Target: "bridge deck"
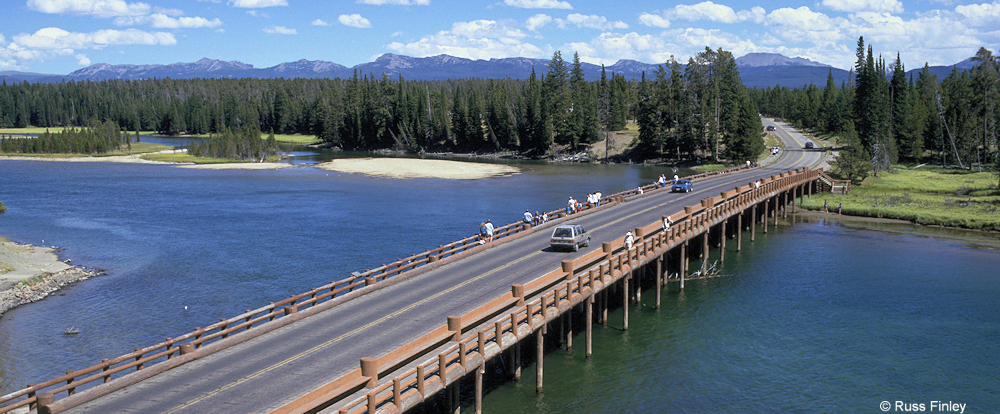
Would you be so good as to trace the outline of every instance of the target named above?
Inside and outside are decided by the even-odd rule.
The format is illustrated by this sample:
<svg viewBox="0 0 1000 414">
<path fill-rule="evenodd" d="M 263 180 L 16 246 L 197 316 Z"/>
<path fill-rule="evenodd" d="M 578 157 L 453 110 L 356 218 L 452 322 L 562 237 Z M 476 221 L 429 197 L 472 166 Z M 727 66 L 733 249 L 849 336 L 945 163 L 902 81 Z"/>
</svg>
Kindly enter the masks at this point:
<svg viewBox="0 0 1000 414">
<path fill-rule="evenodd" d="M 281 406 L 301 395 L 357 368 L 360 358 L 381 356 L 444 324 L 448 315 L 462 314 L 509 291 L 512 284 L 526 283 L 559 267 L 560 260 L 575 258 L 600 247 L 601 242 L 619 238 L 629 229 L 650 224 L 665 214 L 673 214 L 705 198 L 761 178 L 818 162 L 823 153 L 801 151 L 804 136 L 795 137 L 779 129 L 779 135 L 788 146 L 782 157 L 768 167 L 711 179 L 696 184 L 694 193 L 674 194 L 658 191 L 625 203 L 570 219 L 587 227 L 591 231 L 592 245 L 576 253 L 552 252 L 547 248 L 551 225 L 522 237 L 437 268 L 386 288 L 376 291 L 232 347 L 175 368 L 134 385 L 68 410 L 75 413 L 152 413 L 205 413 L 266 412 Z"/>
</svg>

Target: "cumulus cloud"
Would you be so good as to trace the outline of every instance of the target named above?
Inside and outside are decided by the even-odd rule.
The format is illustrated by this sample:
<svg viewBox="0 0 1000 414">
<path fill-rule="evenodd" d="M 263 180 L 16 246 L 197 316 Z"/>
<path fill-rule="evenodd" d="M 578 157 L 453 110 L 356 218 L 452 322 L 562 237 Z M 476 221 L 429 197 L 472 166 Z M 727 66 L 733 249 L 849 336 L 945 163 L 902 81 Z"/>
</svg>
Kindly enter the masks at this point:
<svg viewBox="0 0 1000 414">
<path fill-rule="evenodd" d="M 458 22 L 453 24 L 451 30 L 445 30 L 409 43 L 394 42 L 387 45 L 388 49 L 407 55 L 421 57 L 432 56 L 443 54 L 474 59 L 484 59 L 510 57 L 544 57 L 542 50 L 536 46 L 522 41 L 527 35 L 520 30 L 492 20 L 478 20 L 469 22 Z"/>
<path fill-rule="evenodd" d="M 310 24 L 316 26 L 330 26 L 330 23 L 327 22 L 321 19 L 315 19 L 317 20 L 313 20 Z"/>
<path fill-rule="evenodd" d="M 551 16 L 544 14 L 537 14 L 528 18 L 525 24 L 526 28 L 531 31 L 537 31 L 549 23 L 553 21 L 553 19 Z"/>
<path fill-rule="evenodd" d="M 175 18 L 159 13 L 146 16 L 141 16 L 119 17 L 114 20 L 115 24 L 121 26 L 130 26 L 148 24 L 155 28 L 166 28 L 170 29 L 189 28 L 215 28 L 221 26 L 222 22 L 217 18 L 210 20 L 200 17 L 183 17 Z"/>
<path fill-rule="evenodd" d="M 82 54 L 77 54 L 75 57 L 80 65 L 83 66 L 87 66 L 91 64 L 91 61 L 86 55 Z"/>
<path fill-rule="evenodd" d="M 602 30 L 623 29 L 627 29 L 628 25 L 621 21 L 609 22 L 606 17 L 595 15 L 584 15 L 575 13 L 567 16 L 566 21 L 581 28 L 590 28 Z"/>
<path fill-rule="evenodd" d="M 231 0 L 227 3 L 239 8 L 258 8 L 278 6 L 286 6 L 288 5 L 286 0 Z"/>
<path fill-rule="evenodd" d="M 903 12 L 903 4 L 897 0 L 822 0 L 821 4 L 834 10 L 848 12 L 882 12 L 899 13 Z"/>
<path fill-rule="evenodd" d="M 551 0 L 504 0 L 504 4 L 513 7 L 535 9 L 541 8 L 552 9 L 574 9 L 567 1 Z"/>
<path fill-rule="evenodd" d="M 270 18 L 271 16 L 265 12 L 263 12 L 255 10 L 249 10 L 245 13 L 253 17 Z"/>
<path fill-rule="evenodd" d="M 358 0 L 357 2 L 358 4 L 381 5 L 429 5 L 431 0 Z"/>
<path fill-rule="evenodd" d="M 102 18 L 125 16 L 136 16 L 148 14 L 150 10 L 150 5 L 143 3 L 127 3 L 121 0 L 28 0 L 27 5 L 30 10 L 44 13 L 55 14 L 87 15 Z"/>
<path fill-rule="evenodd" d="M 670 21 L 660 15 L 651 14 L 647 13 L 644 13 L 639 16 L 639 20 L 642 24 L 650 27 L 667 28 L 670 26 Z"/>
<path fill-rule="evenodd" d="M 292 28 L 288 28 L 283 26 L 273 26 L 263 29 L 264 32 L 270 34 L 292 35 L 297 34 L 296 29 Z"/>
<path fill-rule="evenodd" d="M 1000 1 L 996 1 L 991 4 L 982 4 L 960 5 L 955 8 L 955 12 L 964 19 L 965 23 L 974 27 L 990 27 L 996 31 L 997 23 L 1000 19 Z"/>
<path fill-rule="evenodd" d="M 839 27 L 846 22 L 842 19 L 834 19 L 822 13 L 815 12 L 804 6 L 795 9 L 789 8 L 782 8 L 774 10 L 768 14 L 767 25 L 776 29 L 772 33 L 776 36 L 792 43 L 807 41 L 820 45 L 838 43 L 847 39 Z"/>
<path fill-rule="evenodd" d="M 351 27 L 360 28 L 370 28 L 371 24 L 369 20 L 363 17 L 359 14 L 355 14 L 347 15 L 345 14 L 338 17 L 339 22 L 344 25 Z"/>
<path fill-rule="evenodd" d="M 71 51 L 75 49 L 102 49 L 110 45 L 173 45 L 177 43 L 173 33 L 161 32 L 147 32 L 135 29 L 119 30 L 101 30 L 88 33 L 70 32 L 56 27 L 49 27 L 38 30 L 33 34 L 20 34 L 13 37 L 12 42 L 25 49 Z"/>
</svg>

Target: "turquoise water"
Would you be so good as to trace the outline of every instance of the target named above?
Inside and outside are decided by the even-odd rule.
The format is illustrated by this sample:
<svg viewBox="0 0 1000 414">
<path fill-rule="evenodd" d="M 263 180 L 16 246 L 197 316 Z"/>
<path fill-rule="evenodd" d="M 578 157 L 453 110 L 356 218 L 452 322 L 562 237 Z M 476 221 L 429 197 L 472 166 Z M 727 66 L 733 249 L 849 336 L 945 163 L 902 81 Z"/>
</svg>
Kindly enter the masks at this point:
<svg viewBox="0 0 1000 414">
<path fill-rule="evenodd" d="M 486 396 L 484 405 L 489 411 L 511 413 L 649 412 L 877 412 L 882 401 L 924 404 L 928 411 L 932 400 L 967 404 L 966 412 L 996 412 L 1000 407 L 996 376 L 1000 369 L 997 345 L 1000 341 L 1000 256 L 994 235 L 985 246 L 948 239 L 956 234 L 921 228 L 908 235 L 914 226 L 880 225 L 878 231 L 829 219 L 772 228 L 766 236 L 758 230 L 756 243 L 745 243 L 739 254 L 731 242 L 720 277 L 687 282 L 682 293 L 671 283 L 659 309 L 652 309 L 653 292 L 643 294 L 644 305 L 631 308 L 630 330 L 621 332 L 621 311 L 611 313 L 609 327 L 595 326 L 593 359 L 584 358 L 583 335 L 576 336 L 573 350 L 565 351 L 550 337 L 545 363 L 545 393 L 536 395 L 534 364 L 527 367 L 521 383 L 504 382 Z"/>
</svg>

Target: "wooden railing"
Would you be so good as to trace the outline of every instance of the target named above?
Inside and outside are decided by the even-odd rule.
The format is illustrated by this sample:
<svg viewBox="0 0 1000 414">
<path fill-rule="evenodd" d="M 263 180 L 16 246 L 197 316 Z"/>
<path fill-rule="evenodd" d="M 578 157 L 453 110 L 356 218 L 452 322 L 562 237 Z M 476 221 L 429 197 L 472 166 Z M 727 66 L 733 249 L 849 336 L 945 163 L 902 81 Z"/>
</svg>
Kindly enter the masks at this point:
<svg viewBox="0 0 1000 414">
<path fill-rule="evenodd" d="M 386 409 L 390 412 L 398 412 L 413 406 L 456 380 L 574 306 L 624 277 L 632 270 L 649 263 L 676 246 L 749 207 L 790 188 L 817 179 L 819 172 L 803 168 L 762 180 L 759 189 L 751 184 L 705 199 L 697 206 L 685 207 L 684 211 L 670 216 L 676 224 L 664 231 L 661 220 L 636 229 L 637 240 L 631 249 L 625 249 L 624 238 L 604 243 L 602 248 L 577 259 L 562 261 L 560 268 L 540 277 L 525 285 L 513 285 L 511 291 L 464 315 L 449 318 L 446 325 L 381 357 L 361 359 L 362 369 L 351 373 L 348 383 L 341 378 L 278 409 L 274 413 L 297 413 L 309 411 L 319 406 L 329 407 L 366 387 L 371 389 L 360 398 L 344 403 L 339 408 L 339 413 L 371 413 Z"/>
</svg>

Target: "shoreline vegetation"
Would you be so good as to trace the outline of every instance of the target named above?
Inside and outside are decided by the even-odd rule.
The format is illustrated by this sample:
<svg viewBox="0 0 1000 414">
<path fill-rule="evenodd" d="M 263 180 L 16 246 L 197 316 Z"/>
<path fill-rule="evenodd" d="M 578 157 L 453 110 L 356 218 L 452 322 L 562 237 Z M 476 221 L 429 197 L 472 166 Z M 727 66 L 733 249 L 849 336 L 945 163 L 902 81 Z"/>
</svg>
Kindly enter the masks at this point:
<svg viewBox="0 0 1000 414">
<path fill-rule="evenodd" d="M 995 174 L 991 172 L 972 172 L 926 166 L 917 169 L 898 165 L 893 167 L 891 172 L 885 172 L 866 178 L 858 185 L 853 185 L 849 195 L 821 193 L 803 201 L 803 208 L 822 212 L 825 202 L 829 211 L 836 214 L 838 205 L 842 205 L 842 215 L 896 219 L 922 225 L 1000 232 L 1000 188 L 996 186 Z"/>
</svg>

